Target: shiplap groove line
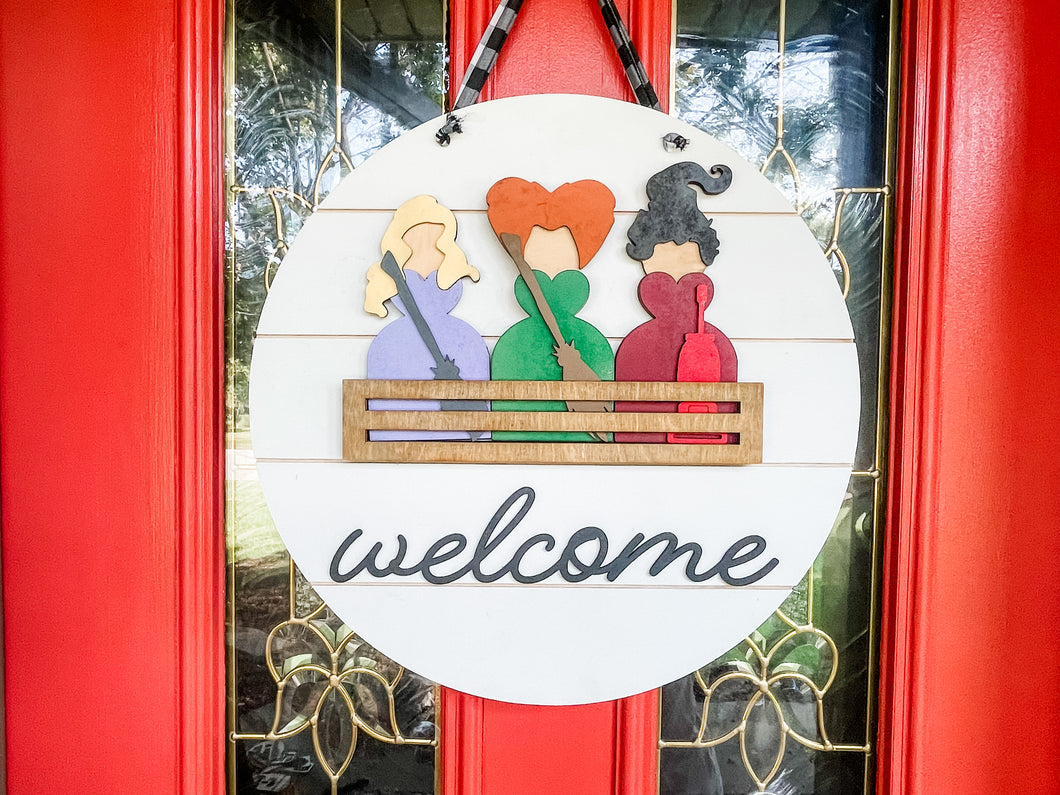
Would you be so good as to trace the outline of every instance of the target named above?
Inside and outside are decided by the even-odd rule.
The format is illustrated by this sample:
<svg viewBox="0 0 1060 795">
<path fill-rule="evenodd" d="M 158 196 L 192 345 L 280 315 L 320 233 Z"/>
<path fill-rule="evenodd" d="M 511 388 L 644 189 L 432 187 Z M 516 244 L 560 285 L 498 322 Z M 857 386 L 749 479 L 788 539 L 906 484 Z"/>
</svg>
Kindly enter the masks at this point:
<svg viewBox="0 0 1060 795">
<path fill-rule="evenodd" d="M 306 339 L 315 340 L 374 340 L 375 334 L 303 333 L 262 333 L 256 335 L 255 339 L 265 340 L 269 339 L 290 340 Z M 731 342 L 745 344 L 768 343 L 828 344 L 847 344 L 856 342 L 853 338 L 821 338 L 729 337 Z M 619 343 L 626 338 L 623 336 L 607 336 L 608 342 Z M 499 339 L 499 335 L 483 335 L 482 339 L 487 342 L 494 342 Z"/>
<path fill-rule="evenodd" d="M 751 216 L 756 217 L 792 217 L 801 218 L 802 216 L 794 211 L 786 212 L 780 211 L 726 210 L 712 210 L 706 207 L 705 212 L 711 217 Z M 314 212 L 331 215 L 349 215 L 392 214 L 398 208 L 353 208 L 319 207 Z M 486 208 L 450 208 L 454 215 L 486 215 Z M 633 217 L 637 215 L 641 208 L 633 209 L 617 209 L 613 211 L 615 216 L 624 216 Z"/>
<path fill-rule="evenodd" d="M 853 467 L 853 462 L 773 462 L 763 461 L 762 463 L 741 465 L 740 469 L 765 468 L 835 468 L 848 469 Z M 340 464 L 357 465 L 340 458 L 305 458 L 261 457 L 254 460 L 259 464 Z M 419 465 L 450 466 L 492 466 L 495 464 L 453 464 L 433 462 L 406 462 Z M 453 444 L 452 439 L 441 442 L 424 441 L 420 444 Z M 406 465 L 392 462 L 381 462 L 377 466 L 401 466 Z M 544 464 L 532 466 L 584 466 L 571 464 Z M 507 466 L 526 466 L 525 462 L 512 462 L 508 464 L 500 464 Z M 490 441 L 469 442 L 465 444 L 476 444 L 489 445 Z M 671 465 L 682 468 L 691 468 L 698 465 Z M 607 467 L 607 464 L 586 465 L 587 466 Z"/>
<path fill-rule="evenodd" d="M 659 583 L 632 584 L 610 583 L 606 585 L 573 583 L 534 583 L 532 588 L 546 590 L 676 590 L 757 591 L 789 591 L 798 581 L 785 584 L 736 586 L 707 584 L 683 585 Z M 436 588 L 526 588 L 525 583 L 493 581 L 488 583 L 468 582 L 464 583 L 454 582 L 440 585 L 422 581 L 390 581 L 386 582 L 352 581 L 337 583 L 333 581 L 313 581 L 309 584 L 317 589 L 322 588 L 380 587 L 389 588 L 427 587 Z"/>
</svg>

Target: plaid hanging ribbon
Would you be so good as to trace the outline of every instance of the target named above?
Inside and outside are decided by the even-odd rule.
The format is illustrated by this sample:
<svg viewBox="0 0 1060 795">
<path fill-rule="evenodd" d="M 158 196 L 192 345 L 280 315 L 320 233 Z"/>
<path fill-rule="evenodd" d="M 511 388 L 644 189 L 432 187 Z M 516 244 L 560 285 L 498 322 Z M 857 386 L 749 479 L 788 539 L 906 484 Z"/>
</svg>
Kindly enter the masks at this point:
<svg viewBox="0 0 1060 795">
<path fill-rule="evenodd" d="M 612 0 L 598 0 L 603 17 L 616 48 L 625 73 L 639 104 L 661 111 L 661 105 L 643 64 L 631 40 L 626 27 Z"/>
<path fill-rule="evenodd" d="M 494 13 L 480 41 L 467 71 L 464 76 L 457 98 L 452 109 L 454 111 L 472 104 L 476 101 L 514 24 L 518 12 L 523 4 L 523 0 L 504 0 Z"/>
<path fill-rule="evenodd" d="M 473 104 L 478 98 L 484 85 L 511 30 L 524 0 L 504 0 L 494 14 L 481 39 L 460 87 L 453 111 Z M 612 0 L 598 0 L 601 12 L 617 51 L 625 73 L 639 104 L 661 111 L 660 103 L 641 60 L 632 43 L 625 25 Z"/>
</svg>

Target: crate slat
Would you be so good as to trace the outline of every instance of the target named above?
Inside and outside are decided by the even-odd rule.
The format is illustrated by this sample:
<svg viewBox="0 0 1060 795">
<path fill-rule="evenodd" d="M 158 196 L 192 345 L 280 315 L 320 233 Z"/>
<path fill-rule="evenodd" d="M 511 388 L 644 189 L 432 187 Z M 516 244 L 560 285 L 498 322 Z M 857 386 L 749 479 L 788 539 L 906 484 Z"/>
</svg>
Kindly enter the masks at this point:
<svg viewBox="0 0 1060 795">
<path fill-rule="evenodd" d="M 343 454 L 345 461 L 367 463 L 611 464 L 616 465 L 738 465 L 762 463 L 763 387 L 761 383 L 510 381 L 415 381 L 347 379 L 343 383 Z M 738 413 L 671 413 L 516 411 L 481 412 L 467 411 L 370 410 L 367 405 L 371 399 L 430 400 L 513 400 L 719 402 L 738 404 Z M 447 431 L 618 432 L 720 433 L 739 434 L 737 444 L 680 443 L 662 444 L 586 442 L 433 440 L 379 441 L 368 439 L 370 430 Z"/>
</svg>

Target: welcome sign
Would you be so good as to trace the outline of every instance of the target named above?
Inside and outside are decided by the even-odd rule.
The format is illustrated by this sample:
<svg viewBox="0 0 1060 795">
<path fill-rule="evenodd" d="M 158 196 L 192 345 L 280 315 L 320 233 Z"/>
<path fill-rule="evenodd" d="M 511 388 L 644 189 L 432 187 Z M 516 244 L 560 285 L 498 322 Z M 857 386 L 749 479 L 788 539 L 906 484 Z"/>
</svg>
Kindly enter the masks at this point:
<svg viewBox="0 0 1060 795">
<path fill-rule="evenodd" d="M 493 699 L 540 704 L 584 703 L 627 696 L 674 680 L 728 650 L 761 623 L 808 571 L 832 525 L 850 477 L 860 406 L 856 352 L 844 303 L 827 262 L 797 213 L 756 169 L 718 141 L 667 116 L 627 103 L 591 97 L 540 95 L 487 102 L 463 112 L 463 131 L 444 149 L 434 141 L 440 120 L 405 133 L 348 176 L 306 223 L 274 281 L 259 324 L 251 373 L 252 437 L 266 499 L 292 557 L 323 599 L 367 641 L 414 671 L 447 686 Z M 685 151 L 667 151 L 661 139 L 674 131 L 690 140 Z"/>
</svg>

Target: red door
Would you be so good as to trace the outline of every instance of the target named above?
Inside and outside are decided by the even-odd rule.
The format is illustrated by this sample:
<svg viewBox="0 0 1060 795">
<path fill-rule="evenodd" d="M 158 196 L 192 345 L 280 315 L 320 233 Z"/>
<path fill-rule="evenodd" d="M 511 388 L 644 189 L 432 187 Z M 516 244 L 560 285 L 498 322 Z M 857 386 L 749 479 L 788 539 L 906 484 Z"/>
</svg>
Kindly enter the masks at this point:
<svg viewBox="0 0 1060 795">
<path fill-rule="evenodd" d="M 489 701 L 445 690 L 442 703 L 443 735 L 460 740 L 443 745 L 444 792 L 465 793 L 532 793 L 543 795 L 634 793 L 655 791 L 658 726 L 658 700 L 654 692 L 616 702 L 570 707 L 535 707 Z M 480 99 L 484 100 L 533 93 L 584 93 L 635 101 L 596 3 L 583 0 L 526 2 Z M 616 3 L 663 103 L 667 103 L 671 38 L 669 10 L 628 0 Z M 500 4 L 486 0 L 473 0 L 452 5 L 451 41 L 454 85 L 458 85 L 495 7 Z"/>
<path fill-rule="evenodd" d="M 222 15 L 215 3 L 4 3 L 0 10 L 0 476 L 3 529 L 7 774 L 12 793 L 71 792 L 207 793 L 223 791 L 223 598 L 220 520 L 220 227 L 218 123 Z M 1060 612 L 1060 487 L 1060 365 L 1060 270 L 1052 262 L 1059 155 L 1051 139 L 1060 117 L 1058 86 L 1060 9 L 1052 0 L 934 0 L 907 3 L 892 394 L 893 467 L 885 590 L 880 792 L 1053 792 L 1060 777 L 1060 693 L 1053 674 Z M 623 704 L 547 710 L 448 699 L 445 781 L 448 792 L 652 792 L 654 784 L 654 710 L 650 697 Z M 625 89 L 605 38 L 589 3 L 529 1 L 501 66 L 494 94 L 575 89 L 623 97 Z M 623 10 L 660 89 L 667 73 L 669 8 L 642 3 Z M 455 60 L 464 63 L 489 12 L 457 2 L 452 8 Z"/>
</svg>

